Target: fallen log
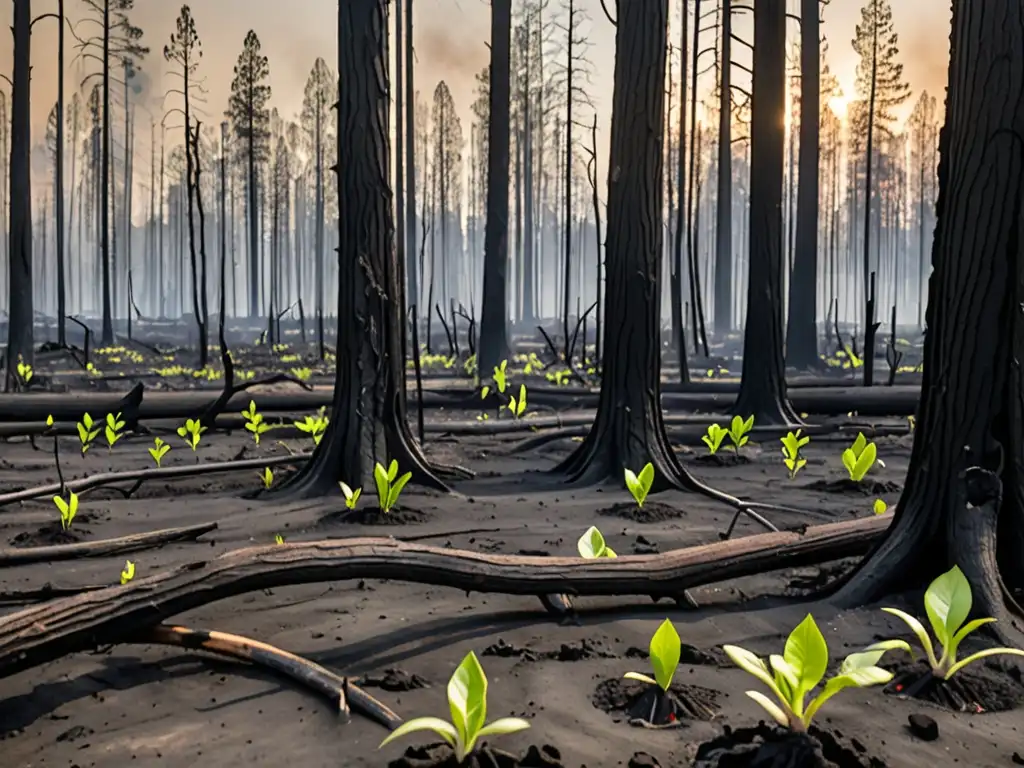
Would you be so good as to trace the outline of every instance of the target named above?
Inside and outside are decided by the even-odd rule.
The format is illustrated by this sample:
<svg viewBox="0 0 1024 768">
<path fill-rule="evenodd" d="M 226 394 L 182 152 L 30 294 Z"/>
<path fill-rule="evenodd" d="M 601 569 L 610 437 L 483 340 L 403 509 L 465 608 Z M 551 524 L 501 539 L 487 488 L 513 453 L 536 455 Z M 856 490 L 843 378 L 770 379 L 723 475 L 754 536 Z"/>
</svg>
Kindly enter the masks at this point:
<svg viewBox="0 0 1024 768">
<path fill-rule="evenodd" d="M 52 561 L 59 561 L 82 558 L 91 558 L 123 554 L 162 546 L 166 544 L 184 541 L 192 541 L 205 534 L 217 529 L 217 523 L 212 522 L 198 525 L 165 529 L 100 540 L 67 544 L 20 548 L 14 547 L 0 548 L 0 567 L 6 567 Z"/>
<path fill-rule="evenodd" d="M 347 722 L 350 708 L 369 717 L 390 730 L 394 730 L 403 721 L 396 713 L 349 680 L 311 661 L 263 642 L 224 632 L 201 630 L 160 624 L 130 639 L 132 643 L 165 645 L 191 650 L 200 650 L 216 655 L 246 662 L 271 670 L 325 697 L 335 705 L 343 720 Z"/>
<path fill-rule="evenodd" d="M 126 424 L 125 430 L 134 430 L 142 414 L 144 387 L 139 382 L 129 392 L 122 394 L 84 392 L 80 393 L 24 393 L 0 395 L 0 422 L 34 422 L 45 423 L 49 415 L 56 421 L 78 422 L 87 411 L 99 422 L 109 413 L 120 413 Z"/>
<path fill-rule="evenodd" d="M 445 586 L 465 591 L 527 595 L 636 595 L 675 598 L 687 589 L 765 571 L 809 565 L 864 553 L 883 536 L 893 516 L 888 514 L 812 527 L 802 532 L 777 532 L 706 544 L 655 555 L 625 555 L 612 559 L 499 555 L 450 549 L 386 538 L 361 538 L 263 546 L 232 551 L 211 560 L 197 561 L 113 587 L 33 606 L 0 618 L 0 679 L 71 653 L 118 642 L 184 611 L 248 592 L 291 585 L 359 579 L 389 579 Z"/>
<path fill-rule="evenodd" d="M 300 464 L 308 460 L 311 454 L 295 454 L 286 456 L 270 456 L 262 458 L 223 462 L 210 462 L 188 465 L 153 467 L 127 471 L 103 473 L 66 481 L 63 485 L 56 483 L 0 494 L 0 507 L 19 502 L 61 494 L 66 490 L 80 494 L 101 487 L 109 487 L 122 482 L 133 482 L 133 486 L 127 490 L 118 489 L 127 499 L 145 482 L 155 480 L 166 480 L 220 473 L 248 470 L 260 470 L 264 468 L 290 464 Z"/>
</svg>

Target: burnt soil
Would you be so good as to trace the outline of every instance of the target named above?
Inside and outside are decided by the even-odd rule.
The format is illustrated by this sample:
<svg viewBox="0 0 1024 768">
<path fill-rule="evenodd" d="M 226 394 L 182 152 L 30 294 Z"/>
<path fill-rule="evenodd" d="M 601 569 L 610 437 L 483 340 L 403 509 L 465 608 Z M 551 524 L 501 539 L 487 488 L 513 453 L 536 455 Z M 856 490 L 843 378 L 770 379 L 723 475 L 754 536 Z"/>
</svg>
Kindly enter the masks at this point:
<svg viewBox="0 0 1024 768">
<path fill-rule="evenodd" d="M 476 651 L 489 678 L 488 719 L 513 715 L 531 720 L 530 730 L 493 739 L 506 754 L 496 765 L 529 766 L 539 756 L 571 768 L 637 765 L 688 766 L 707 741 L 731 755 L 776 732 L 754 727 L 767 715 L 743 692 L 760 686 L 723 659 L 721 644 L 739 644 L 763 656 L 781 651 L 787 632 L 810 611 L 829 640 L 834 660 L 881 637 L 897 637 L 906 629 L 875 606 L 840 613 L 826 604 L 792 601 L 853 563 L 849 561 L 725 581 L 690 591 L 700 608 L 638 597 L 578 599 L 579 624 L 554 622 L 535 597 L 472 593 L 393 580 L 338 582 L 257 591 L 175 616 L 184 626 L 238 633 L 301 654 L 341 674 L 368 680 L 368 690 L 404 717 L 449 715 L 444 693 L 449 675 L 468 650 Z M 5 767 L 49 766 L 190 768 L 196 765 L 316 768 L 445 765 L 439 756 L 414 750 L 437 740 L 428 734 L 408 737 L 377 751 L 386 730 L 356 713 L 343 725 L 328 702 L 260 669 L 172 648 L 126 645 L 73 655 L 0 681 L 0 730 Z M 290 542 L 348 536 L 409 536 L 440 546 L 487 552 L 574 555 L 581 532 L 597 524 L 613 549 L 630 554 L 636 541 L 656 552 L 718 540 L 733 511 L 704 497 L 668 492 L 650 498 L 644 509 L 674 512 L 637 519 L 604 514 L 608 509 L 636 509 L 624 488 L 568 489 L 543 473 L 580 443 L 568 437 L 522 453 L 513 450 L 522 434 L 460 436 L 451 442 L 427 438 L 426 452 L 434 460 L 475 470 L 477 479 L 456 483 L 457 494 L 444 496 L 407 486 L 399 508 L 417 512 L 416 520 L 338 519 L 345 511 L 342 497 L 288 504 L 243 497 L 259 487 L 256 471 L 147 484 L 131 499 L 103 489 L 83 495 L 76 536 L 90 540 L 216 520 L 220 528 L 197 543 L 181 543 L 131 554 L 139 576 L 283 537 Z M 834 737 L 861 762 L 823 762 L 827 766 L 950 766 L 1007 767 L 1024 742 L 1022 709 L 969 715 L 873 689 L 840 692 L 821 712 L 826 760 Z M 751 461 L 742 464 L 688 463 L 698 479 L 736 496 L 810 511 L 765 513 L 782 529 L 871 516 L 871 497 L 831 491 L 845 475 L 839 456 L 850 435 L 814 438 L 806 450 L 809 462 L 795 482 L 788 479 L 778 451 L 749 452 Z M 650 635 L 669 616 L 688 647 L 675 682 L 715 702 L 715 719 L 690 718 L 679 728 L 640 730 L 629 725 L 628 698 L 619 682 L 626 671 L 651 672 L 645 653 Z M 0 592 L 116 583 L 124 556 L 11 567 L 0 572 Z M 126 437 L 112 450 L 75 456 L 75 438 L 62 439 L 65 477 L 148 466 L 150 437 Z M 1 443 L 0 492 L 55 481 L 51 455 L 22 438 Z M 50 498 L 0 508 L 0 537 L 6 545 L 53 523 L 56 513 Z M 204 435 L 199 461 L 229 460 L 248 444 L 247 457 L 284 453 L 276 438 L 255 448 L 242 430 Z M 869 477 L 886 488 L 902 487 L 912 442 L 905 438 L 877 438 L 880 459 Z M 941 737 L 926 743 L 909 734 L 908 716 L 923 712 L 935 719 Z M 196 461 L 172 434 L 165 466 Z M 473 411 L 428 411 L 426 421 L 474 419 Z M 608 714 L 595 708 L 594 697 L 604 683 L 607 702 L 627 705 Z M 1024 692 L 1020 679 L 985 667 L 985 671 Z M 743 517 L 734 535 L 761 533 L 755 524 Z M 705 766 L 753 765 L 721 758 Z M 687 440 L 695 455 L 704 452 L 697 436 Z M 286 439 L 292 450 L 305 449 L 306 441 Z M 898 491 L 880 495 L 891 506 L 898 500 Z M 919 598 L 902 606 L 921 614 Z"/>
</svg>

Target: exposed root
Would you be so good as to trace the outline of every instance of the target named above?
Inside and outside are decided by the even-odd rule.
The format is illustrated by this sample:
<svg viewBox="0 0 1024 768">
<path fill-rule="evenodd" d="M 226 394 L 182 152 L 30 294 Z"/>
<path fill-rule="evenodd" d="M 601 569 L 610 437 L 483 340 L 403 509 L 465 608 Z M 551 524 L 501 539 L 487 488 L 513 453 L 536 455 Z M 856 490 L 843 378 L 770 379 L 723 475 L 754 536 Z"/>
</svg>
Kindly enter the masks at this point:
<svg viewBox="0 0 1024 768">
<path fill-rule="evenodd" d="M 202 650 L 210 653 L 251 663 L 274 671 L 332 701 L 345 721 L 349 718 L 350 707 L 392 731 L 402 723 L 401 718 L 385 705 L 346 678 L 308 660 L 257 640 L 222 632 L 190 629 L 182 626 L 160 625 L 132 636 L 128 642 L 166 645 L 193 650 Z"/>
</svg>

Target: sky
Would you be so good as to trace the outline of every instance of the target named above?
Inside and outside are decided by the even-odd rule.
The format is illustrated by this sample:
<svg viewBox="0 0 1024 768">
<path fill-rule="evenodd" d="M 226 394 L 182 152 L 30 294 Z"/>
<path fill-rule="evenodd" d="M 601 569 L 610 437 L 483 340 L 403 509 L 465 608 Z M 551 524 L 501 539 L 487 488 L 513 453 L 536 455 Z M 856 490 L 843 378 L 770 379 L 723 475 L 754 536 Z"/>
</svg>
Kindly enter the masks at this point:
<svg viewBox="0 0 1024 768">
<path fill-rule="evenodd" d="M 204 51 L 200 72 L 208 91 L 204 122 L 220 123 L 228 96 L 233 67 L 248 29 L 257 32 L 270 63 L 271 103 L 287 120 L 299 116 L 305 81 L 316 57 L 323 56 L 333 68 L 337 37 L 336 0 L 194 0 L 191 5 Z M 475 75 L 488 62 L 489 4 L 486 0 L 415 0 L 416 87 L 428 95 L 442 78 L 448 83 L 468 134 L 469 108 L 475 89 Z M 906 119 L 922 88 L 941 98 L 945 88 L 950 18 L 950 0 L 894 0 L 893 16 L 905 75 L 915 94 L 898 114 Z M 162 53 L 181 5 L 167 0 L 136 0 L 131 19 L 144 30 L 143 42 L 152 50 L 141 66 L 150 88 L 147 105 L 160 121 L 162 93 L 175 86 L 175 79 L 166 75 Z M 606 135 L 614 62 L 614 28 L 601 11 L 600 0 L 575 0 L 590 17 L 584 28 L 592 45 L 589 52 L 593 67 L 591 97 Z M 823 8 L 823 33 L 828 41 L 827 61 L 848 96 L 852 94 L 857 59 L 850 45 L 864 0 L 830 0 Z M 42 20 L 34 27 L 32 104 L 34 140 L 41 139 L 47 116 L 56 98 L 56 26 L 53 20 Z M 13 46 L 9 34 L 0 34 L 0 72 L 10 76 Z M 33 12 L 37 15 L 56 10 L 56 0 L 33 0 Z M 738 16 L 736 32 L 750 40 L 750 21 Z M 70 18 L 80 18 L 81 0 L 66 0 Z M 78 70 L 68 70 L 68 92 L 82 78 Z M 0 20 L 8 28 L 12 5 L 7 3 Z M 67 36 L 68 62 L 75 58 L 74 40 Z M 163 110 L 178 106 L 173 95 L 163 101 Z M 789 0 L 791 12 L 798 13 L 798 0 Z M 790 29 L 791 40 L 799 33 L 795 22 Z M 735 77 L 741 83 L 744 74 L 737 67 Z M 140 128 L 148 118 L 138 117 Z M 563 0 L 551 0 L 554 8 Z"/>
</svg>

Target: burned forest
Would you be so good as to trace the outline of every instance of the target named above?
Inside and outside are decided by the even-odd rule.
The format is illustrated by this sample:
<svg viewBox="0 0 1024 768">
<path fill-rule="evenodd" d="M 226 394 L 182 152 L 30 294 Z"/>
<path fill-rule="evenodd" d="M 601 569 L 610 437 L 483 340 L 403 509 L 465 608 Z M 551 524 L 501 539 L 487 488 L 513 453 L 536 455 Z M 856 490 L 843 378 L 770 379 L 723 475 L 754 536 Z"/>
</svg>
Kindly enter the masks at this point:
<svg viewBox="0 0 1024 768">
<path fill-rule="evenodd" d="M 1020 0 L 316 0 L 291 5 L 239 0 L 9 0 L 0 72 L 0 766 L 412 768 L 1001 768 L 1024 764 L 1024 8 Z"/>
</svg>

